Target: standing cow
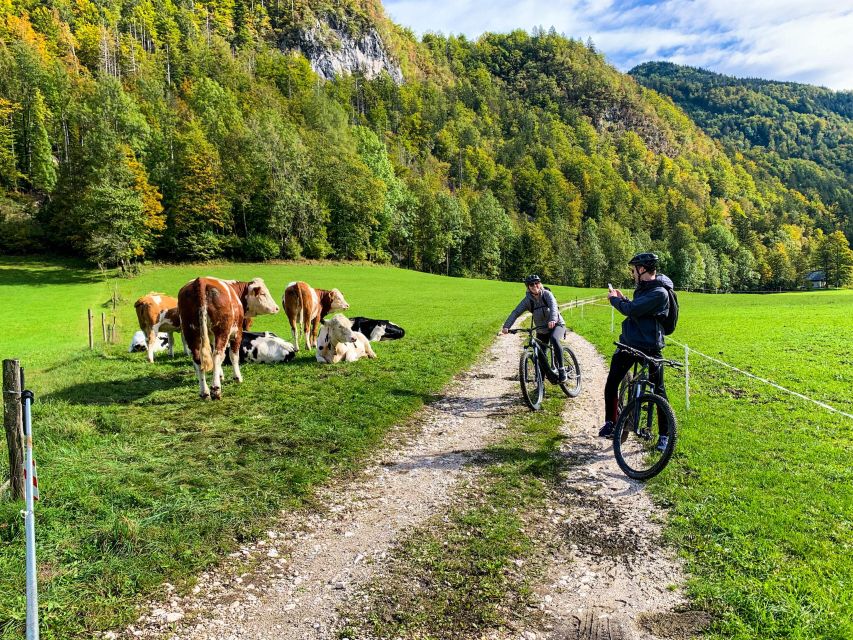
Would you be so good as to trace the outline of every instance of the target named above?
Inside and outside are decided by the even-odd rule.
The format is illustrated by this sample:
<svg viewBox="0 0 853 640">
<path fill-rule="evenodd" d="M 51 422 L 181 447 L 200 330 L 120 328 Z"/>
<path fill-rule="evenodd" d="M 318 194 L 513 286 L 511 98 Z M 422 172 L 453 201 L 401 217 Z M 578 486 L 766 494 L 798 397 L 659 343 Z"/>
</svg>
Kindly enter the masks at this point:
<svg viewBox="0 0 853 640">
<path fill-rule="evenodd" d="M 305 336 L 306 349 L 316 346 L 320 323 L 323 317 L 334 310 L 345 310 L 350 307 L 338 289 L 325 290 L 312 288 L 306 282 L 299 281 L 288 283 L 282 298 L 283 305 L 289 321 L 296 351 L 300 350 L 297 330 L 297 326 L 301 323 Z"/>
<path fill-rule="evenodd" d="M 157 333 L 161 331 L 169 334 L 169 355 L 173 356 L 173 333 L 180 329 L 169 322 L 162 322 L 167 312 L 177 306 L 178 302 L 176 298 L 160 293 L 152 292 L 139 298 L 134 304 L 140 328 L 146 337 L 147 349 L 147 358 L 149 362 L 153 362 L 157 341 Z M 177 315 L 175 311 L 174 315 L 175 319 Z"/>
<path fill-rule="evenodd" d="M 200 398 L 221 399 L 222 364 L 224 360 L 226 343 L 230 348 L 235 381 L 242 382 L 239 361 L 239 350 L 242 339 L 244 318 L 277 313 L 279 309 L 262 279 L 256 278 L 249 282 L 223 280 L 211 277 L 202 277 L 191 281 L 181 288 L 178 297 L 178 305 L 182 334 L 185 344 L 189 347 L 199 382 Z M 205 374 L 208 370 L 213 372 L 212 384 L 208 390 Z"/>
</svg>

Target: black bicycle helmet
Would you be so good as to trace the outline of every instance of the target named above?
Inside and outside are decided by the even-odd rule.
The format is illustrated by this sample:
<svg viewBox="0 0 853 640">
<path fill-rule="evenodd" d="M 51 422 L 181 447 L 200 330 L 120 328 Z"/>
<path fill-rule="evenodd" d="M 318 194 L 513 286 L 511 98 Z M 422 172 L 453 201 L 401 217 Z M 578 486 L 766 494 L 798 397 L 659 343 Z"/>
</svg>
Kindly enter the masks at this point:
<svg viewBox="0 0 853 640">
<path fill-rule="evenodd" d="M 655 270 L 659 262 L 659 258 L 655 253 L 649 252 L 635 254 L 628 263 L 630 266 L 642 266 L 650 270 Z"/>
<path fill-rule="evenodd" d="M 535 274 L 532 274 L 527 276 L 524 280 L 524 284 L 528 286 L 532 284 L 541 282 L 541 277 Z"/>
</svg>

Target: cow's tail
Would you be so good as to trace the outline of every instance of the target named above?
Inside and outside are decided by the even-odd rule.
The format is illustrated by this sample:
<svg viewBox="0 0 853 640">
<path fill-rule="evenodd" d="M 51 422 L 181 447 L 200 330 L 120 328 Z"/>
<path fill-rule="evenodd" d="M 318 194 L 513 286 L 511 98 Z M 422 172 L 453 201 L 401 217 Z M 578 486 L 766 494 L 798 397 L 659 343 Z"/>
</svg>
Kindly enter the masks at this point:
<svg viewBox="0 0 853 640">
<path fill-rule="evenodd" d="M 207 310 L 207 303 L 205 296 L 201 296 L 199 312 L 200 348 L 200 365 L 203 372 L 209 372 L 213 370 L 213 364 L 212 353 L 209 335 L 209 320 Z"/>
<path fill-rule="evenodd" d="M 305 317 L 305 311 L 302 293 L 301 286 L 300 288 L 297 284 L 296 289 L 298 302 L 298 306 L 299 312 L 298 314 L 297 327 L 302 327 L 306 320 Z"/>
</svg>

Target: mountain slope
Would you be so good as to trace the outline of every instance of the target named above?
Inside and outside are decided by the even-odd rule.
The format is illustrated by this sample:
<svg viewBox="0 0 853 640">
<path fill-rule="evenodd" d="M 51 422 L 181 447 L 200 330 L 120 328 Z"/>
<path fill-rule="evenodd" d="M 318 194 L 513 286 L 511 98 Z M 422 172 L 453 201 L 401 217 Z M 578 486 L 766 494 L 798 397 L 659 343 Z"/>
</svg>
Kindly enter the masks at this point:
<svg viewBox="0 0 853 640">
<path fill-rule="evenodd" d="M 656 250 L 678 286 L 732 289 L 800 286 L 804 273 L 819 266 L 836 285 L 852 277 L 848 241 L 835 235 L 839 206 L 818 189 L 786 185 L 766 158 L 720 148 L 671 102 L 609 66 L 593 46 L 550 32 L 487 34 L 476 40 L 430 34 L 418 41 L 411 32 L 390 22 L 376 0 L 269 3 L 228 0 L 190 2 L 167 0 L 54 0 L 49 6 L 16 0 L 0 3 L 0 248 L 7 251 L 61 251 L 125 269 L 152 256 L 169 259 L 334 257 L 390 261 L 412 268 L 457 275 L 512 279 L 537 271 L 550 281 L 571 284 L 626 283 L 625 260 L 636 250 Z"/>
<path fill-rule="evenodd" d="M 789 186 L 805 193 L 814 192 L 828 205 L 837 207 L 839 217 L 845 225 L 848 237 L 853 236 L 853 92 L 837 92 L 825 88 L 796 83 L 736 78 L 694 68 L 665 63 L 645 63 L 628 72 L 642 84 L 672 98 L 705 131 L 731 149 L 745 153 L 765 170 Z"/>
</svg>

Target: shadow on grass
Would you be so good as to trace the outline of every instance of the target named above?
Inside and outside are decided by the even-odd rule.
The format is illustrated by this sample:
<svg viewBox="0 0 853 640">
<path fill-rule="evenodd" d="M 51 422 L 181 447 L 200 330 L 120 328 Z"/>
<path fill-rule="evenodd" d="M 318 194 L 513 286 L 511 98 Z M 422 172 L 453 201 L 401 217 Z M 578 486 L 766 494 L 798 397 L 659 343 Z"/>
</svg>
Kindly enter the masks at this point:
<svg viewBox="0 0 853 640">
<path fill-rule="evenodd" d="M 163 391 L 186 385 L 186 381 L 178 375 L 168 377 L 143 375 L 134 378 L 110 381 L 102 381 L 84 382 L 72 385 L 44 396 L 44 400 L 58 400 L 80 405 L 102 405 L 129 404 L 145 398 L 158 391 Z"/>
<path fill-rule="evenodd" d="M 397 397 L 404 397 L 415 398 L 421 400 L 423 404 L 429 404 L 437 401 L 441 399 L 440 394 L 423 393 L 404 388 L 397 388 L 389 390 L 389 395 Z"/>
<path fill-rule="evenodd" d="M 10 258 L 0 259 L 0 285 L 13 286 L 40 286 L 82 284 L 90 284 L 103 281 L 102 277 L 97 271 L 87 268 L 81 263 L 61 261 L 44 262 Z M 25 263 L 26 267 L 17 266 Z"/>
</svg>

